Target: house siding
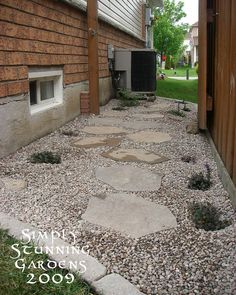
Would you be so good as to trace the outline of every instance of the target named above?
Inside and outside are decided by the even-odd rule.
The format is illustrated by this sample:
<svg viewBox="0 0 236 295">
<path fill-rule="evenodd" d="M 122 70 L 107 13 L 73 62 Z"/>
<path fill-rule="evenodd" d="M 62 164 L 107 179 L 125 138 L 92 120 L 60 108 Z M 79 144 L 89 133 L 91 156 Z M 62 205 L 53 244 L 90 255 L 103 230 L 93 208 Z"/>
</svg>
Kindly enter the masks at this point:
<svg viewBox="0 0 236 295">
<path fill-rule="evenodd" d="M 80 114 L 80 93 L 88 90 L 88 66 L 87 19 L 86 12 L 62 1 L 50 0 L 0 0 L 0 122 L 1 133 L 0 142 L 0 157 L 10 153 L 27 144 L 53 131 Z M 63 69 L 63 81 L 64 85 L 63 96 L 63 104 L 48 110 L 35 114 L 30 114 L 29 97 L 29 67 L 52 67 L 58 66 Z M 141 48 L 145 45 L 144 41 L 100 19 L 99 24 L 99 65 L 100 103 L 104 104 L 112 97 L 113 92 L 107 57 L 107 50 L 108 44 L 121 48 Z"/>
<path fill-rule="evenodd" d="M 23 0 L 19 1 L 11 0 L 0 1 L 0 24 L 1 28 L 0 35 L 0 97 L 15 95 L 28 92 L 28 66 L 51 66 L 60 65 L 64 66 L 64 84 L 67 85 L 88 80 L 87 22 L 85 13 L 65 4 L 54 1 L 45 1 L 41 0 L 29 1 Z M 99 74 L 100 78 L 109 77 L 109 73 L 107 57 L 107 45 L 111 44 L 116 47 L 124 48 L 133 47 L 144 47 L 144 42 L 119 30 L 100 20 L 99 27 Z"/>
</svg>

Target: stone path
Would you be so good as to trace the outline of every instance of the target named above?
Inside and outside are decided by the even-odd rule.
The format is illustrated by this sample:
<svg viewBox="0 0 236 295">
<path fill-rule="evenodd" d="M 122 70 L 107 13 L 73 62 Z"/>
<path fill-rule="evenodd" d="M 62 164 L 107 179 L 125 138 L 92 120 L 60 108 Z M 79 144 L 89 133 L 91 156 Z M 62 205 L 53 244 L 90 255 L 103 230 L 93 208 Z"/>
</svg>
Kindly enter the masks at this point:
<svg viewBox="0 0 236 295">
<path fill-rule="evenodd" d="M 87 209 L 82 217 L 85 221 L 108 228 L 110 228 L 122 234 L 126 234 L 134 238 L 138 238 L 145 235 L 177 226 L 175 218 L 167 207 L 158 205 L 138 197 L 131 195 L 116 193 L 118 194 L 99 195 L 90 199 Z M 88 126 L 83 129 L 84 132 L 95 134 L 103 134 L 110 135 L 119 133 L 125 135 L 126 131 L 123 127 L 130 129 L 135 129 L 139 131 L 134 134 L 129 134 L 125 137 L 137 143 L 155 143 L 159 144 L 171 140 L 170 135 L 165 133 L 152 131 L 140 131 L 143 129 L 157 129 L 158 123 L 152 120 L 160 120 L 165 116 L 155 110 L 165 108 L 166 105 L 155 106 L 151 108 L 152 113 L 137 113 L 132 115 L 133 120 L 121 119 L 124 113 L 110 111 L 107 116 L 105 112 L 102 117 L 96 117 L 89 119 L 88 124 L 93 126 Z M 131 166 L 127 164 L 122 166 L 106 167 L 99 167 L 95 172 L 97 179 L 109 185 L 117 191 L 136 192 L 147 192 L 158 191 L 161 185 L 163 175 L 149 171 L 150 170 Z M 156 164 L 168 160 L 167 158 L 152 152 L 141 149 L 118 148 L 102 153 L 103 156 L 119 162 L 141 162 L 149 164 Z M 74 142 L 74 146 L 88 148 L 109 145 L 111 138 L 101 137 L 91 137 L 82 139 Z M 112 144 L 120 143 L 121 139 L 113 139 Z M 112 127 L 115 125 L 119 127 Z"/>
<path fill-rule="evenodd" d="M 94 224 L 109 228 L 122 234 L 137 238 L 152 233 L 171 228 L 176 227 L 176 220 L 167 207 L 158 205 L 136 196 L 123 193 L 115 193 L 117 194 L 99 195 L 90 199 L 86 212 L 81 216 L 84 220 Z M 165 108 L 167 104 L 155 104 L 145 112 L 133 114 L 130 119 L 128 112 L 119 112 L 109 111 L 107 115 L 103 111 L 102 116 L 90 118 L 86 127 L 82 131 L 90 134 L 111 136 L 115 134 L 121 135 L 127 139 L 137 143 L 153 143 L 160 144 L 171 140 L 170 135 L 166 133 L 153 131 L 143 131 L 143 129 L 154 129 L 158 128 L 158 122 L 154 120 L 161 120 L 165 116 L 158 112 Z M 109 185 L 116 191 L 131 192 L 149 192 L 158 191 L 161 185 L 163 175 L 158 173 L 158 171 L 153 172 L 146 168 L 145 169 L 125 164 L 121 166 L 102 167 L 96 168 L 95 175 L 98 180 Z M 112 160 L 120 162 L 155 164 L 168 160 L 166 157 L 143 149 L 135 148 L 115 148 L 101 154 L 101 155 Z M 86 137 L 73 143 L 75 147 L 86 148 L 117 145 L 122 143 L 122 138 L 94 137 Z M 137 133 L 131 133 L 126 129 L 136 129 Z M 151 109 L 152 113 L 148 113 Z"/>
</svg>

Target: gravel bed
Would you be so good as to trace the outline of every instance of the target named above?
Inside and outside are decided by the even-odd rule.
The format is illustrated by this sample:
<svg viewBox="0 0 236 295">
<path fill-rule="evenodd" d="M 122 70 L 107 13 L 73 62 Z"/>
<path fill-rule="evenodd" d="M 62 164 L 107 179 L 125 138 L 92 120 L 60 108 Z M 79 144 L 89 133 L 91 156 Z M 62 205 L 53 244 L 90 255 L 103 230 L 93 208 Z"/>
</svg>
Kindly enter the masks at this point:
<svg viewBox="0 0 236 295">
<path fill-rule="evenodd" d="M 107 267 L 109 273 L 115 272 L 120 274 L 134 284 L 143 292 L 149 295 L 165 294 L 172 295 L 193 294 L 212 295 L 236 294 L 235 283 L 236 263 L 235 259 L 236 237 L 236 216 L 227 193 L 224 189 L 217 173 L 217 168 L 207 139 L 204 134 L 192 135 L 186 133 L 186 125 L 197 118 L 195 105 L 187 104 L 191 111 L 183 118 L 168 114 L 168 110 L 176 109 L 176 103 L 159 98 L 153 103 L 142 102 L 141 106 L 120 112 L 123 121 L 134 121 L 133 113 L 150 112 L 153 105 L 160 106 L 160 112 L 166 116 L 157 120 L 156 128 L 150 130 L 168 133 L 172 137 L 172 141 L 159 144 L 136 143 L 123 136 L 113 136 L 122 138 L 121 148 L 141 148 L 168 157 L 169 161 L 160 164 L 128 163 L 130 165 L 147 169 L 164 174 L 160 190 L 156 192 L 133 194 L 162 205 L 166 205 L 177 218 L 178 228 L 160 232 L 137 239 L 122 236 L 114 231 L 81 221 L 81 216 L 86 210 L 89 200 L 93 196 L 107 192 L 116 192 L 111 187 L 95 179 L 95 168 L 102 167 L 118 166 L 127 164 L 102 157 L 101 154 L 110 150 L 110 146 L 87 149 L 78 149 L 70 144 L 78 138 L 93 136 L 80 131 L 83 127 L 87 126 L 89 117 L 81 116 L 49 135 L 36 141 L 13 154 L 0 160 L 0 177 L 11 177 L 17 179 L 25 179 L 28 183 L 28 187 L 24 191 L 15 193 L 0 189 L 0 211 L 7 213 L 44 230 L 72 231 L 77 236 L 76 245 L 89 245 L 90 254 L 96 258 Z M 211 232 L 196 229 L 189 216 L 188 205 L 195 201 L 208 201 L 220 209 L 224 218 L 232 221 L 232 225 L 222 230 Z M 188 178 L 192 173 L 204 171 L 206 162 L 211 166 L 213 186 L 206 192 L 187 189 Z M 32 153 L 47 150 L 60 153 L 62 157 L 62 163 L 58 165 L 40 164 L 32 164 L 28 159 Z M 113 99 L 109 104 L 101 108 L 101 118 L 119 103 Z M 185 155 L 190 155 L 196 157 L 196 164 L 186 163 L 180 159 Z M 74 131 L 74 136 L 63 135 L 63 131 Z M 128 133 L 138 132 L 129 128 Z"/>
</svg>

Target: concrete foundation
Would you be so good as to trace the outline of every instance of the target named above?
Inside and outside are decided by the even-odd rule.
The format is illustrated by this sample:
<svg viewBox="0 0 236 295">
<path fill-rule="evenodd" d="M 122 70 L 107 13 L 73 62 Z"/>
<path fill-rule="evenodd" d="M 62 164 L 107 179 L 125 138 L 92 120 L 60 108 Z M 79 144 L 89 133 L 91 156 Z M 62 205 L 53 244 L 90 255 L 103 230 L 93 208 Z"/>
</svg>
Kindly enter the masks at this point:
<svg viewBox="0 0 236 295">
<path fill-rule="evenodd" d="M 33 114 L 30 113 L 29 94 L 25 95 L 2 98 L 0 102 L 0 128 L 1 132 L 0 141 L 0 158 L 14 152 L 21 147 L 26 145 L 41 137 L 42 137 L 52 132 L 66 123 L 72 120 L 80 114 L 80 92 L 88 90 L 88 82 L 83 82 L 67 86 L 64 90 L 63 99 L 63 103 L 49 109 Z M 100 79 L 100 104 L 102 105 L 108 102 L 112 98 L 113 92 L 111 78 Z"/>
</svg>

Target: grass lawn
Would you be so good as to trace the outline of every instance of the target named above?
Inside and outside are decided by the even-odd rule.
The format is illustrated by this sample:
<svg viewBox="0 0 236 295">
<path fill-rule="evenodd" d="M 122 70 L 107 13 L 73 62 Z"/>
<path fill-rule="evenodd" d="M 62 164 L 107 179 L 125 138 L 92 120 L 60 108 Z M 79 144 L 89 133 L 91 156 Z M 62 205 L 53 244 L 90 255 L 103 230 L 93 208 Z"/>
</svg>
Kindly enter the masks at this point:
<svg viewBox="0 0 236 295">
<path fill-rule="evenodd" d="M 28 269 L 26 268 L 23 272 L 14 265 L 17 259 L 13 259 L 17 255 L 16 251 L 11 248 L 12 245 L 20 242 L 8 236 L 5 231 L 0 230 L 0 295 L 87 295 L 91 294 L 89 286 L 82 282 L 76 278 L 70 285 L 66 277 L 69 271 L 57 268 L 53 270 L 47 268 L 46 272 L 39 268 L 33 269 L 35 268 Z M 32 260 L 35 264 L 39 261 L 47 261 L 48 257 L 44 254 L 35 254 L 35 253 L 28 255 L 23 254 L 21 243 L 19 247 L 21 254 L 20 259 L 24 260 L 19 262 L 20 267 L 24 262 L 28 267 Z M 51 280 L 47 283 L 43 284 L 38 281 L 41 274 L 46 274 Z M 35 284 L 30 284 L 26 282 L 30 280 L 30 272 L 34 275 Z M 59 277 L 58 274 L 63 276 L 63 281 L 59 283 L 52 282 L 53 275 L 56 275 L 54 280 L 58 282 Z M 48 279 L 43 275 L 42 280 Z M 27 251 L 32 251 L 32 249 L 27 249 Z"/>
<path fill-rule="evenodd" d="M 168 78 L 164 80 L 158 80 L 157 83 L 157 96 L 165 97 L 169 98 L 178 99 L 183 99 L 190 102 L 197 103 L 198 91 L 198 80 L 180 80 L 168 79 Z"/>
<path fill-rule="evenodd" d="M 197 77 L 196 69 L 192 68 L 182 67 L 183 68 L 178 68 L 175 70 L 162 70 L 162 72 L 166 74 L 167 77 L 175 77 L 173 76 L 180 77 L 186 77 L 186 70 L 189 69 L 189 76 L 192 77 Z M 176 71 L 176 75 L 174 74 Z"/>
</svg>

